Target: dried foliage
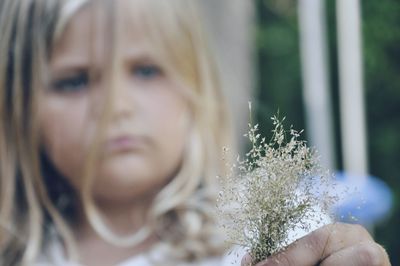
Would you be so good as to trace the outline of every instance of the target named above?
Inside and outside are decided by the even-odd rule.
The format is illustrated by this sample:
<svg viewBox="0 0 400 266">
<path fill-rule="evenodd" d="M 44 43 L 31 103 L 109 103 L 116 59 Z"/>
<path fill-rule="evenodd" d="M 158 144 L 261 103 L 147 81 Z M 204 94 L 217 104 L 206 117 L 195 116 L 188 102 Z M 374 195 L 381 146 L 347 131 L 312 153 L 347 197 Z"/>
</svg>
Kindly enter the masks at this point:
<svg viewBox="0 0 400 266">
<path fill-rule="evenodd" d="M 221 178 L 222 187 L 218 201 L 218 208 L 223 226 L 232 244 L 245 247 L 251 256 L 254 264 L 282 250 L 294 240 L 292 235 L 296 230 L 309 231 L 315 228 L 315 224 L 321 224 L 325 222 L 329 208 L 336 199 L 328 193 L 328 188 L 333 185 L 331 175 L 321 167 L 315 151 L 309 148 L 304 140 L 299 140 L 301 133 L 291 128 L 287 132 L 284 128 L 282 121 L 275 116 L 271 118 L 274 126 L 272 139 L 268 142 L 258 132 L 258 125 L 249 124 L 249 132 L 245 135 L 250 140 L 251 148 L 243 160 L 238 157 L 236 163 L 231 166 L 231 172 L 228 176 Z"/>
</svg>

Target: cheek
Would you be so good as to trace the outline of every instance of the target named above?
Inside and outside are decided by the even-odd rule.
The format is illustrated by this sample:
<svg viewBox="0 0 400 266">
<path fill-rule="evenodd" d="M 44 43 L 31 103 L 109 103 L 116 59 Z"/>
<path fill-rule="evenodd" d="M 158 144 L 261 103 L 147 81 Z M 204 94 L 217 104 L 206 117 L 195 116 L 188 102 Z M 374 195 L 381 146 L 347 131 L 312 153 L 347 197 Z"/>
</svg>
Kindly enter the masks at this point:
<svg viewBox="0 0 400 266">
<path fill-rule="evenodd" d="M 87 146 L 87 130 L 84 129 L 88 126 L 85 122 L 85 117 L 80 109 L 66 108 L 62 108 L 62 104 L 57 107 L 51 106 L 43 107 L 40 117 L 42 141 L 44 150 L 52 162 L 56 167 L 58 171 L 71 181 L 79 177 Z"/>
<path fill-rule="evenodd" d="M 181 102 L 172 101 L 170 105 L 166 105 L 163 109 L 156 110 L 157 112 L 154 119 L 157 128 L 156 133 L 160 148 L 159 159 L 162 163 L 168 164 L 172 167 L 176 167 L 182 159 L 183 153 L 187 140 L 190 123 L 189 112 L 185 103 Z"/>
<path fill-rule="evenodd" d="M 154 121 L 154 125 L 159 132 L 164 135 L 166 139 L 169 139 L 173 142 L 182 142 L 185 140 L 183 138 L 187 133 L 190 120 L 189 116 L 189 108 L 188 104 L 182 95 L 181 95 L 175 90 L 171 88 L 167 88 L 161 93 L 157 96 L 153 97 L 149 97 L 150 101 L 146 106 L 149 106 L 148 113 L 152 114 L 151 120 Z"/>
</svg>

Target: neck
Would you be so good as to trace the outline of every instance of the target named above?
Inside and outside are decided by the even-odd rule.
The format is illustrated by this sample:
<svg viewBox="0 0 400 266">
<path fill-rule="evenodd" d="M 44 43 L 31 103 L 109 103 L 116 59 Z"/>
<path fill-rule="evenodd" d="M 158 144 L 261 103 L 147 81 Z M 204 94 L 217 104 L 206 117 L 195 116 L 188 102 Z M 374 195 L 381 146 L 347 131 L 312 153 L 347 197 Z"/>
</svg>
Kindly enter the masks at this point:
<svg viewBox="0 0 400 266">
<path fill-rule="evenodd" d="M 122 236 L 132 235 L 143 227 L 146 223 L 146 218 L 148 214 L 148 211 L 151 207 L 154 198 L 153 194 L 144 198 L 142 197 L 138 200 L 116 201 L 104 199 L 99 199 L 95 200 L 97 208 L 102 219 L 102 221 L 114 234 Z M 87 217 L 84 213 L 83 207 L 80 206 L 77 231 L 80 236 L 95 233 Z"/>
<path fill-rule="evenodd" d="M 149 249 L 153 244 L 157 242 L 157 237 L 152 235 L 140 244 L 132 247 L 118 247 L 113 245 L 102 238 L 93 228 L 83 211 L 82 207 L 80 212 L 78 226 L 76 227 L 75 234 L 79 249 L 81 252 L 82 262 L 86 262 L 89 265 L 101 265 L 92 262 L 93 256 L 88 254 L 96 254 L 97 258 L 103 257 L 98 254 L 104 254 L 107 258 L 109 265 L 119 261 L 141 253 Z M 136 201 L 124 202 L 118 201 L 118 202 L 103 200 L 97 200 L 96 202 L 102 218 L 102 221 L 114 235 L 123 238 L 134 234 L 142 228 L 145 224 L 148 211 L 150 209 L 154 196 L 148 197 Z"/>
</svg>

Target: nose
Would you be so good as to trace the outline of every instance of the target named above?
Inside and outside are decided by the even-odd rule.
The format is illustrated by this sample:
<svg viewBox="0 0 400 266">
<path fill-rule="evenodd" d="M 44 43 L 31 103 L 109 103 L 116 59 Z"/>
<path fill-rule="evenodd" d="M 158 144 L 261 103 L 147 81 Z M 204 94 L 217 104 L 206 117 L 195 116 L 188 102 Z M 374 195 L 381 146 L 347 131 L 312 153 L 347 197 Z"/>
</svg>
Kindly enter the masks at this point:
<svg viewBox="0 0 400 266">
<path fill-rule="evenodd" d="M 110 90 L 111 90 L 108 94 L 110 98 L 110 108 L 111 114 L 110 118 L 113 120 L 119 120 L 124 119 L 133 115 L 134 111 L 134 100 L 131 94 L 127 85 L 123 80 L 119 80 L 110 86 Z"/>
</svg>

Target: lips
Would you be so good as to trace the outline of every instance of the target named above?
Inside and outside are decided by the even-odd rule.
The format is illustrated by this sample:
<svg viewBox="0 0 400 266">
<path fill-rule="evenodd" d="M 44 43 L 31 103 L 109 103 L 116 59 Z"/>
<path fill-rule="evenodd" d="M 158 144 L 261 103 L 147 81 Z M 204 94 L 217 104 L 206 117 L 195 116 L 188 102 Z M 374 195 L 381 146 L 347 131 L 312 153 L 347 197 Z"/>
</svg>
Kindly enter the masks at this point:
<svg viewBox="0 0 400 266">
<path fill-rule="evenodd" d="M 110 139 L 106 144 L 106 148 L 107 152 L 112 153 L 119 153 L 130 152 L 141 149 L 144 145 L 144 139 L 140 137 L 127 135 L 125 136 L 120 136 L 113 138 Z"/>
</svg>

